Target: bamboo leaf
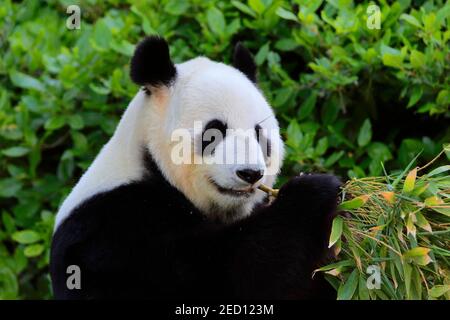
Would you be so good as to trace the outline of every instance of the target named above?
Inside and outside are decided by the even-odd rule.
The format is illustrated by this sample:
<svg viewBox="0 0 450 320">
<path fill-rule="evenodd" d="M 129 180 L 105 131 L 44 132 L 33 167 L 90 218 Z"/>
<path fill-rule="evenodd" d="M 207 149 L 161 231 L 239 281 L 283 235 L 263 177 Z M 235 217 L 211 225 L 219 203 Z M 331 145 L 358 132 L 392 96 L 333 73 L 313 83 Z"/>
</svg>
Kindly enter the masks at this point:
<svg viewBox="0 0 450 320">
<path fill-rule="evenodd" d="M 411 234 L 415 239 L 416 237 L 416 229 L 414 224 L 413 215 L 414 214 L 409 214 L 408 217 L 406 224 L 407 233 L 408 235 Z"/>
<path fill-rule="evenodd" d="M 432 297 L 437 298 L 443 295 L 450 290 L 450 285 L 435 285 L 434 287 L 429 290 L 429 295 Z"/>
<path fill-rule="evenodd" d="M 427 176 L 430 177 L 437 175 L 450 170 L 450 165 L 445 165 L 437 168 L 428 173 Z"/>
<path fill-rule="evenodd" d="M 370 298 L 367 286 L 366 280 L 362 274 L 360 274 L 359 277 L 358 291 L 358 295 L 360 300 L 370 300 Z"/>
<path fill-rule="evenodd" d="M 333 246 L 340 238 L 342 234 L 343 226 L 343 220 L 340 216 L 336 216 L 338 217 L 335 217 L 332 224 L 332 228 L 328 246 L 329 248 Z"/>
<path fill-rule="evenodd" d="M 348 260 L 343 260 L 335 263 L 324 266 L 315 270 L 314 271 L 314 272 L 321 271 L 328 271 L 332 269 L 338 268 L 342 268 L 346 267 L 353 266 L 355 265 L 353 260 L 347 259 Z"/>
<path fill-rule="evenodd" d="M 412 275 L 411 278 L 412 284 L 411 288 L 412 292 L 412 298 L 415 300 L 420 300 L 422 296 L 422 292 L 421 279 L 420 274 L 417 267 L 413 267 Z"/>
<path fill-rule="evenodd" d="M 429 183 L 426 183 L 422 185 L 416 185 L 416 186 L 413 192 L 413 195 L 418 196 L 420 195 L 427 190 L 430 185 Z"/>
<path fill-rule="evenodd" d="M 385 191 L 380 193 L 382 196 L 388 203 L 393 204 L 394 204 L 396 199 L 395 194 L 394 192 L 390 191 Z"/>
<path fill-rule="evenodd" d="M 450 216 L 450 206 L 431 206 L 430 208 L 435 211 L 445 215 L 448 216 Z"/>
<path fill-rule="evenodd" d="M 409 193 L 414 190 L 417 173 L 417 168 L 416 168 L 411 171 L 410 171 L 405 180 L 403 188 L 403 192 L 405 193 Z"/>
<path fill-rule="evenodd" d="M 432 232 L 432 230 L 431 226 L 428 221 L 424 216 L 422 213 L 418 212 L 415 213 L 416 219 L 416 220 L 415 224 L 421 228 L 429 232 Z"/>
<path fill-rule="evenodd" d="M 358 276 L 359 272 L 357 268 L 355 268 L 346 281 L 343 286 L 339 289 L 338 293 L 337 300 L 350 300 L 353 296 L 356 290 L 358 283 L 359 276 L 358 278 Z"/>
<path fill-rule="evenodd" d="M 356 197 L 350 200 L 342 202 L 338 207 L 339 210 L 351 210 L 359 208 L 363 206 L 367 201 L 369 197 L 368 195 L 361 195 L 363 196 Z"/>
<path fill-rule="evenodd" d="M 411 297 L 411 279 L 412 267 L 410 264 L 406 263 L 403 264 L 403 268 L 405 283 L 405 290 L 406 290 L 405 294 L 407 299 L 409 300 L 413 299 Z"/>
<path fill-rule="evenodd" d="M 430 256 L 427 254 L 431 251 L 430 250 L 429 248 L 420 247 L 416 247 L 404 253 L 403 256 L 404 259 L 410 259 L 414 262 L 419 265 L 424 266 L 431 262 L 432 260 Z"/>
<path fill-rule="evenodd" d="M 430 252 L 430 249 L 429 248 L 421 247 L 416 247 L 404 253 L 403 256 L 405 258 L 410 258 L 417 257 L 421 256 L 426 255 Z"/>
<path fill-rule="evenodd" d="M 432 196 L 430 197 L 425 199 L 424 203 L 426 204 L 424 205 L 430 206 L 430 207 L 439 205 L 444 204 L 444 203 L 441 198 L 440 198 L 437 196 Z"/>
<path fill-rule="evenodd" d="M 410 162 L 403 172 L 396 178 L 392 184 L 392 187 L 395 188 L 396 186 L 410 169 L 414 163 L 423 151 L 420 151 Z"/>
</svg>

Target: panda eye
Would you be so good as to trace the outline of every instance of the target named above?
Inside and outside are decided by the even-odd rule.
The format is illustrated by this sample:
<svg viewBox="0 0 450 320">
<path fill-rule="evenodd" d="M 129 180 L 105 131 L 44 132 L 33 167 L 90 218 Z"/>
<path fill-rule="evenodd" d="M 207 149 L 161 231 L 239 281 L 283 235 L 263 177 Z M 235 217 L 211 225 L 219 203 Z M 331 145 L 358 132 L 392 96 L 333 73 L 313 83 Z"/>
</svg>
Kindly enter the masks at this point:
<svg viewBox="0 0 450 320">
<path fill-rule="evenodd" d="M 263 134 L 263 130 L 261 126 L 257 124 L 255 127 L 256 138 L 259 143 L 261 147 L 265 158 L 267 158 L 271 156 L 271 145 L 270 140 L 266 138 Z"/>
<path fill-rule="evenodd" d="M 226 137 L 227 124 L 217 119 L 215 119 L 208 122 L 203 131 L 202 136 L 202 156 L 213 154 L 216 146 Z M 208 150 L 206 150 L 208 154 L 205 154 L 205 150 L 208 146 Z"/>
<path fill-rule="evenodd" d="M 261 130 L 262 130 L 261 126 L 257 124 L 255 127 L 256 137 L 258 142 L 260 142 L 260 138 L 262 137 L 260 137 L 262 133 Z"/>
<path fill-rule="evenodd" d="M 223 122 L 217 119 L 215 119 L 208 122 L 204 129 L 204 134 L 207 130 L 214 129 L 220 131 L 223 137 L 227 136 L 226 135 L 227 125 Z"/>
</svg>

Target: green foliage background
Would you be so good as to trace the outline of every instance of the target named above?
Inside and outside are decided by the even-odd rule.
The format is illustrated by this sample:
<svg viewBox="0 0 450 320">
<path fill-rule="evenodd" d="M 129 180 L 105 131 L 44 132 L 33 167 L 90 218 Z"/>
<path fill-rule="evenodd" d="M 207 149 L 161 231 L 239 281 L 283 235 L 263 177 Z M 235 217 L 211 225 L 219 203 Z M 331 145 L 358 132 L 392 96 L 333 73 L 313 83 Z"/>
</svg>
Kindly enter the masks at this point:
<svg viewBox="0 0 450 320">
<path fill-rule="evenodd" d="M 55 214 L 60 203 L 112 133 L 125 107 L 138 89 L 128 78 L 129 61 L 136 43 L 147 34 L 160 34 L 169 41 L 174 61 L 179 62 L 202 54 L 218 61 L 229 62 L 234 42 L 240 40 L 254 53 L 259 71 L 260 86 L 275 109 L 284 131 L 288 153 L 281 181 L 300 171 L 333 171 L 345 178 L 382 175 L 382 162 L 389 171 L 401 169 L 422 149 L 421 162 L 425 163 L 441 150 L 443 143 L 450 141 L 449 116 L 450 92 L 449 79 L 450 63 L 449 40 L 450 4 L 443 0 L 415 1 L 409 0 L 372 2 L 381 8 L 381 29 L 370 29 L 366 26 L 368 1 L 334 0 L 292 0 L 205 1 L 201 0 L 119 1 L 30 0 L 21 2 L 2 0 L 0 11 L 0 299 L 51 298 L 48 270 L 49 246 Z M 66 7 L 77 3 L 81 8 L 81 30 L 66 29 Z"/>
</svg>

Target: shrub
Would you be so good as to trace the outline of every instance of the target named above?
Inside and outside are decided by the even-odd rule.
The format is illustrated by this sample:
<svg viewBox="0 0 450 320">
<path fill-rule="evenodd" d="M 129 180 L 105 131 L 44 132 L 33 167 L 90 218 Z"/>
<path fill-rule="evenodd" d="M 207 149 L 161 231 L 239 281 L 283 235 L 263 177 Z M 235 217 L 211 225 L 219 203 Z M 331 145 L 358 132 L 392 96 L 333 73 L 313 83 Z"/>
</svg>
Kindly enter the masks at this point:
<svg viewBox="0 0 450 320">
<path fill-rule="evenodd" d="M 450 299 L 450 267 L 448 259 L 450 255 L 450 238 L 448 225 L 450 221 L 450 202 L 448 196 L 450 185 L 449 165 L 442 166 L 425 173 L 426 166 L 409 171 L 415 160 L 400 174 L 354 179 L 347 182 L 343 189 L 344 198 L 349 195 L 354 198 L 340 203 L 340 208 L 350 213 L 347 217 L 337 216 L 334 221 L 329 243 L 337 254 L 339 261 L 319 269 L 337 289 L 339 299 Z"/>
<path fill-rule="evenodd" d="M 429 161 L 450 138 L 448 122 L 450 53 L 448 49 L 450 4 L 442 0 L 381 2 L 381 29 L 368 29 L 366 25 L 368 1 L 301 1 L 260 0 L 238 1 L 168 0 L 139 1 L 99 0 L 79 1 L 82 15 L 81 30 L 67 30 L 66 25 L 66 8 L 74 1 L 59 0 L 13 2 L 4 0 L 0 9 L 0 215 L 0 298 L 51 298 L 48 275 L 49 243 L 55 214 L 60 203 L 112 133 L 124 108 L 138 89 L 128 78 L 128 64 L 135 45 L 145 34 L 160 34 L 168 39 L 175 61 L 180 62 L 201 54 L 217 60 L 229 62 L 233 44 L 239 39 L 254 52 L 259 71 L 260 86 L 275 109 L 284 131 L 288 154 L 280 183 L 298 171 L 334 171 L 344 177 L 360 177 L 380 175 L 383 167 L 394 171 L 406 166 L 418 151 L 423 150 L 421 162 Z"/>
</svg>

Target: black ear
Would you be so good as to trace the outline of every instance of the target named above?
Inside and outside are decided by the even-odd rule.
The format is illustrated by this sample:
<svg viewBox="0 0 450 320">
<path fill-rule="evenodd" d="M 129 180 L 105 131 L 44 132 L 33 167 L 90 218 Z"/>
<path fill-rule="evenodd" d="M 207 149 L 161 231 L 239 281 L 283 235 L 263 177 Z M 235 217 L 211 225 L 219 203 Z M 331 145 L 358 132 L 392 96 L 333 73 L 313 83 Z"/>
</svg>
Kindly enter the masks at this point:
<svg viewBox="0 0 450 320">
<path fill-rule="evenodd" d="M 149 36 L 139 43 L 136 48 L 133 56 L 131 60 L 130 75 L 132 81 L 139 85 L 146 86 L 152 86 L 169 85 L 176 75 L 176 70 L 174 65 L 170 58 L 168 43 L 163 38 L 156 36 Z"/>
<path fill-rule="evenodd" d="M 252 82 L 256 83 L 256 72 L 257 68 L 255 63 L 253 57 L 247 48 L 243 46 L 239 41 L 234 48 L 233 63 L 234 67 L 239 70 L 247 76 Z"/>
</svg>

